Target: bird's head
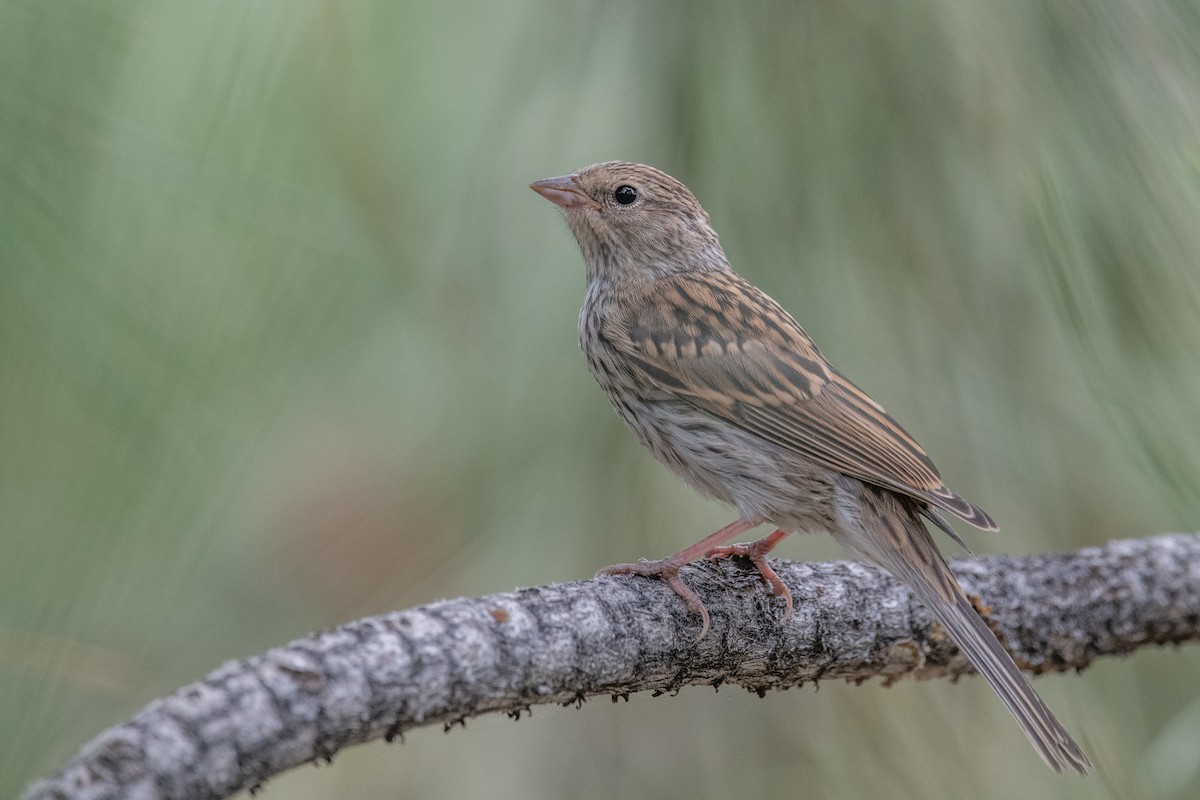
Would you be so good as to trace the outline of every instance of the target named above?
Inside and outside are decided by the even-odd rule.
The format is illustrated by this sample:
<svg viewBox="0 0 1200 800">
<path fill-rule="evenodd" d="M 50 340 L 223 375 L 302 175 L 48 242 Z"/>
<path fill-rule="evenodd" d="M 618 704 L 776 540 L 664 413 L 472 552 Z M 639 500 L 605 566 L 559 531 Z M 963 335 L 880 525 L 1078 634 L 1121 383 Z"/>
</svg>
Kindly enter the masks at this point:
<svg viewBox="0 0 1200 800">
<path fill-rule="evenodd" d="M 650 280 L 684 271 L 728 269 L 728 264 L 706 212 L 686 186 L 663 172 L 648 166 L 625 162 L 606 162 L 580 169 L 577 173 L 535 182 L 529 187 L 561 208 L 583 254 L 590 283 L 597 280 Z"/>
</svg>

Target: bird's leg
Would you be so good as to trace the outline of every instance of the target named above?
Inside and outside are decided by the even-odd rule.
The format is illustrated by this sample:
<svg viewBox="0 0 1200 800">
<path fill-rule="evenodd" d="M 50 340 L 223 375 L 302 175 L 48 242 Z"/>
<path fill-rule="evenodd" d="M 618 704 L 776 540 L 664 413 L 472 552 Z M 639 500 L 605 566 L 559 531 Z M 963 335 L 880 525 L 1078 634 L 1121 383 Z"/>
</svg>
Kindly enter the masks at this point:
<svg viewBox="0 0 1200 800">
<path fill-rule="evenodd" d="M 683 566 L 699 558 L 707 556 L 721 544 L 736 536 L 761 524 L 761 519 L 739 519 L 690 546 L 665 558 L 658 560 L 639 559 L 636 563 L 617 564 L 599 570 L 595 576 L 634 575 L 662 578 L 687 605 L 690 611 L 701 616 L 702 626 L 698 639 L 703 639 L 709 630 L 709 615 L 700 597 L 682 581 L 678 574 Z"/>
<path fill-rule="evenodd" d="M 746 557 L 755 565 L 763 578 L 771 588 L 774 594 L 781 596 L 785 599 L 786 606 L 782 621 L 786 622 L 790 617 L 793 607 L 791 592 L 771 566 L 766 562 L 766 556 L 788 533 L 778 529 L 772 533 L 753 542 L 711 547 L 704 555 L 709 561 L 736 556 Z"/>
</svg>

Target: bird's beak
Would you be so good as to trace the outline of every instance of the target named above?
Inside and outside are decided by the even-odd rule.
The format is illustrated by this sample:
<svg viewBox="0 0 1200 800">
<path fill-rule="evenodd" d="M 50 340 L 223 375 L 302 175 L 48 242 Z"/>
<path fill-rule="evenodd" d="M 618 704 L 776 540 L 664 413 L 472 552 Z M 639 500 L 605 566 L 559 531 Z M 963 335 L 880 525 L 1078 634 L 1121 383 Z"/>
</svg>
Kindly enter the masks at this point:
<svg viewBox="0 0 1200 800">
<path fill-rule="evenodd" d="M 576 174 L 572 174 L 538 181 L 530 184 L 530 188 L 548 200 L 565 209 L 576 208 L 587 206 L 598 210 L 601 206 L 586 194 L 579 185 Z"/>
</svg>

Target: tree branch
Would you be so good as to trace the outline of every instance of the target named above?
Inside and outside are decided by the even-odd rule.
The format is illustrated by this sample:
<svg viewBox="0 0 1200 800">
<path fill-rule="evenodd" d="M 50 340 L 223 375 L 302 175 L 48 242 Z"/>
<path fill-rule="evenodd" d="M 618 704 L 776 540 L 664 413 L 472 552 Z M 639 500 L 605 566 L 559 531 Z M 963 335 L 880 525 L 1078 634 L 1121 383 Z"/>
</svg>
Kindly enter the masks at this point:
<svg viewBox="0 0 1200 800">
<path fill-rule="evenodd" d="M 490 711 L 516 715 L 536 704 L 572 704 L 590 697 L 671 691 L 685 685 L 733 683 L 758 692 L 817 680 L 954 676 L 971 668 L 907 590 L 878 570 L 852 563 L 774 563 L 795 597 L 795 614 L 781 627 L 781 603 L 768 594 L 754 570 L 734 561 L 690 566 L 683 574 L 709 605 L 713 625 L 707 639 L 696 641 L 700 623 L 662 582 L 640 578 L 604 578 L 441 602 L 357 621 L 222 668 L 146 708 L 92 740 L 60 773 L 29 787 L 24 798 L 223 798 L 299 764 L 330 758 L 342 748 L 427 725 L 452 723 Z M 954 562 L 955 572 L 1020 665 L 1034 672 L 1080 670 L 1098 656 L 1126 653 L 1144 645 L 1190 641 L 1200 636 L 1200 535 L 1167 534 L 1140 540 L 1123 540 L 1069 554 L 978 558 Z"/>
</svg>

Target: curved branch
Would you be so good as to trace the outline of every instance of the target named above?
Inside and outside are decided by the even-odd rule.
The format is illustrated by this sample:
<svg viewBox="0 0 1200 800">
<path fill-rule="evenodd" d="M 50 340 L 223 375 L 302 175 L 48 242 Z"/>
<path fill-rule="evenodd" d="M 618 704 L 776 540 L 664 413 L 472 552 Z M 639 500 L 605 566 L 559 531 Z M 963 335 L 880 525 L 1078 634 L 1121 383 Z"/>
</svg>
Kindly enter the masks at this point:
<svg viewBox="0 0 1200 800">
<path fill-rule="evenodd" d="M 704 640 L 696 641 L 699 622 L 662 582 L 638 578 L 604 578 L 441 602 L 357 621 L 222 668 L 146 708 L 92 740 L 60 773 L 29 787 L 24 798 L 223 798 L 297 765 L 331 757 L 343 748 L 431 724 L 449 725 L 488 711 L 516 715 L 536 704 L 571 704 L 593 696 L 674 690 L 685 685 L 733 683 L 758 692 L 824 679 L 929 678 L 969 672 L 971 668 L 906 589 L 878 570 L 852 563 L 774 563 L 795 597 L 795 613 L 780 627 L 781 603 L 768 594 L 754 571 L 735 561 L 691 566 L 683 573 L 711 609 L 712 629 Z M 1142 645 L 1188 641 L 1200 637 L 1200 535 L 1168 534 L 1064 554 L 959 560 L 953 566 L 966 590 L 984 599 L 980 608 L 1020 665 L 1036 673 L 1085 668 L 1096 656 L 1125 653 Z"/>
</svg>

